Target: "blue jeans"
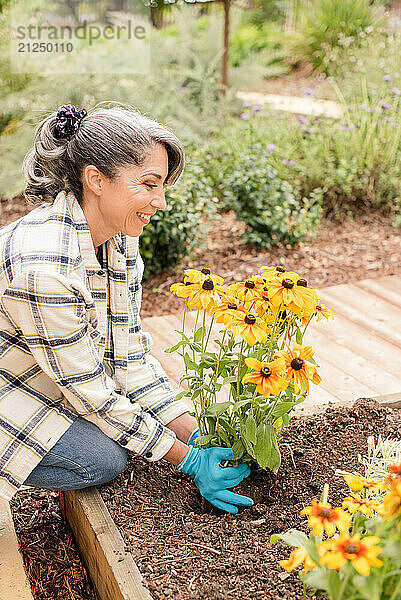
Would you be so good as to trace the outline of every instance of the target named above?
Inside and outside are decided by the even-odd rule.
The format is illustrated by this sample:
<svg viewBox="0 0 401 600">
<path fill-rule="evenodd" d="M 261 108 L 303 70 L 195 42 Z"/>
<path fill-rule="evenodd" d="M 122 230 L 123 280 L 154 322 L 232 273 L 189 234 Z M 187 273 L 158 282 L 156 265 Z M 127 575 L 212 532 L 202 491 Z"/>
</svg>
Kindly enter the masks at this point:
<svg viewBox="0 0 401 600">
<path fill-rule="evenodd" d="M 97 426 L 79 416 L 29 475 L 23 484 L 38 488 L 57 490 L 75 490 L 106 483 L 121 474 L 125 467 L 128 455 L 128 451 L 103 433 Z"/>
</svg>

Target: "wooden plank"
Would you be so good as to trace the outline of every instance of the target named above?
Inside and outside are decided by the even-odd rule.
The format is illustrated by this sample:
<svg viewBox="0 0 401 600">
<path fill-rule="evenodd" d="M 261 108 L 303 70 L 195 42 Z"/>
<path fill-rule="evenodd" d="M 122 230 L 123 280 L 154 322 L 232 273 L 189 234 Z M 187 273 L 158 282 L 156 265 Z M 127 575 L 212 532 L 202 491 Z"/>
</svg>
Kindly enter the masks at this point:
<svg viewBox="0 0 401 600">
<path fill-rule="evenodd" d="M 401 283 L 396 276 L 390 278 L 386 278 L 382 280 L 365 280 L 354 283 L 356 286 L 380 298 L 381 298 L 399 308 L 401 308 L 401 284 Z M 390 279 L 394 281 L 387 281 Z"/>
<path fill-rule="evenodd" d="M 8 502 L 0 497 L 0 598 L 3 600 L 33 600 L 30 585 L 27 578 L 22 557 L 19 551 L 19 545 L 14 526 L 11 510 Z"/>
<path fill-rule="evenodd" d="M 341 285 L 325 289 L 320 292 L 320 297 L 325 304 L 354 323 L 360 325 L 367 331 L 373 333 L 377 336 L 390 342 L 397 347 L 401 349 L 401 329 L 393 325 L 396 323 L 401 323 L 401 308 L 398 308 L 352 285 Z"/>
<path fill-rule="evenodd" d="M 148 591 L 142 584 L 142 576 L 130 553 L 126 551 L 124 542 L 97 488 L 93 487 L 75 491 L 64 491 L 66 516 L 70 524 L 82 558 L 86 565 L 95 589 L 101 600 L 152 600 Z"/>
<path fill-rule="evenodd" d="M 394 409 L 401 409 L 401 392 L 397 393 L 379 396 L 372 398 L 375 400 L 385 406 L 387 406 Z"/>
<path fill-rule="evenodd" d="M 335 342 L 329 343 L 326 334 L 315 327 L 308 330 L 306 338 L 306 342 L 312 345 L 316 350 L 315 359 L 319 364 L 329 366 L 334 365 L 344 373 L 350 376 L 361 385 L 366 385 L 376 394 L 387 394 L 396 392 L 401 389 L 401 382 L 399 377 L 391 374 L 391 361 L 387 362 L 388 371 L 379 366 L 373 361 L 366 359 L 344 345 Z"/>
</svg>

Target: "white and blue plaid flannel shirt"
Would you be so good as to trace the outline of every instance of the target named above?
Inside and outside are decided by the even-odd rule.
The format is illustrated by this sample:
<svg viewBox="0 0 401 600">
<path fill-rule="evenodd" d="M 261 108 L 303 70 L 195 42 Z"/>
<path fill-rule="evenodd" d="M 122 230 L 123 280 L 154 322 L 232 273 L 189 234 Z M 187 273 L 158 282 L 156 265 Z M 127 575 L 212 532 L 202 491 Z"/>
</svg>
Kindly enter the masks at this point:
<svg viewBox="0 0 401 600">
<path fill-rule="evenodd" d="M 169 422 L 189 410 L 187 405 L 174 399 L 175 393 L 160 363 L 149 354 L 152 344 L 151 335 L 142 331 L 139 317 L 143 263 L 138 250 L 138 239 L 119 234 L 102 244 L 99 264 L 83 211 L 73 194 L 65 190 L 59 193 L 52 204 L 45 203 L 20 219 L 0 229 L 0 496 L 9 500 L 21 486 L 29 474 L 79 415 L 97 425 L 106 435 L 128 449 L 153 461 L 158 460 L 168 452 L 177 437 L 166 426 Z"/>
</svg>

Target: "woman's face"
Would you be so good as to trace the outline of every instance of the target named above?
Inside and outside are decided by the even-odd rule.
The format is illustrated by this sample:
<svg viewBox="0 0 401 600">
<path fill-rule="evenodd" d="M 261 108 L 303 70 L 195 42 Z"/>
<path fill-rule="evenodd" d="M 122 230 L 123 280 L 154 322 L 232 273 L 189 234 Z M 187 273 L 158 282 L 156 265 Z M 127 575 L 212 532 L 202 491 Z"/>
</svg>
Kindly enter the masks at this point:
<svg viewBox="0 0 401 600">
<path fill-rule="evenodd" d="M 166 205 L 164 191 L 164 183 L 168 174 L 168 157 L 164 145 L 157 144 L 151 148 L 148 156 L 142 165 L 123 168 L 116 179 L 112 180 L 102 177 L 101 186 L 101 192 L 96 201 L 100 220 L 98 225 L 107 237 L 111 237 L 119 232 L 135 237 L 139 236 L 157 209 L 165 209 Z"/>
</svg>

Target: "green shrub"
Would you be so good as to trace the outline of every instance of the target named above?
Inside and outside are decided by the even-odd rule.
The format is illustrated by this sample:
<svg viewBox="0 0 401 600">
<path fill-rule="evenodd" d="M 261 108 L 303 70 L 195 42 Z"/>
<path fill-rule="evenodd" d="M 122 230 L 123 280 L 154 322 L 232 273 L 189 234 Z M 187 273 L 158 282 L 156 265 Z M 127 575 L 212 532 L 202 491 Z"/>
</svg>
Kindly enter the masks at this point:
<svg viewBox="0 0 401 600">
<path fill-rule="evenodd" d="M 141 253 L 146 264 L 145 276 L 154 273 L 159 273 L 166 269 L 173 267 L 184 257 L 189 256 L 202 244 L 213 218 L 216 216 L 216 206 L 210 181 L 203 167 L 202 150 L 196 151 L 189 149 L 190 155 L 183 174 L 175 186 L 166 191 L 166 200 L 167 206 L 165 210 L 157 212 L 140 237 Z"/>
<path fill-rule="evenodd" d="M 294 245 L 314 232 L 320 217 L 320 208 L 317 195 L 313 195 L 308 199 L 303 198 L 301 204 L 297 199 L 292 186 L 286 181 L 278 177 L 277 171 L 269 163 L 265 144 L 253 144 L 236 156 L 234 169 L 225 172 L 224 182 L 225 186 L 224 193 L 226 203 L 234 209 L 239 220 L 244 221 L 247 226 L 245 237 L 246 241 L 256 244 L 264 248 L 269 248 L 280 243 Z"/>
<path fill-rule="evenodd" d="M 321 70 L 327 74 L 335 73 L 343 61 L 342 54 L 348 55 L 350 50 L 359 47 L 365 34 L 369 34 L 377 26 L 382 23 L 382 16 L 378 8 L 368 0 L 313 0 L 312 4 L 304 7 L 300 28 L 301 37 L 296 47 L 296 51 L 301 55 L 303 59 L 310 63 L 317 69 Z"/>
</svg>

